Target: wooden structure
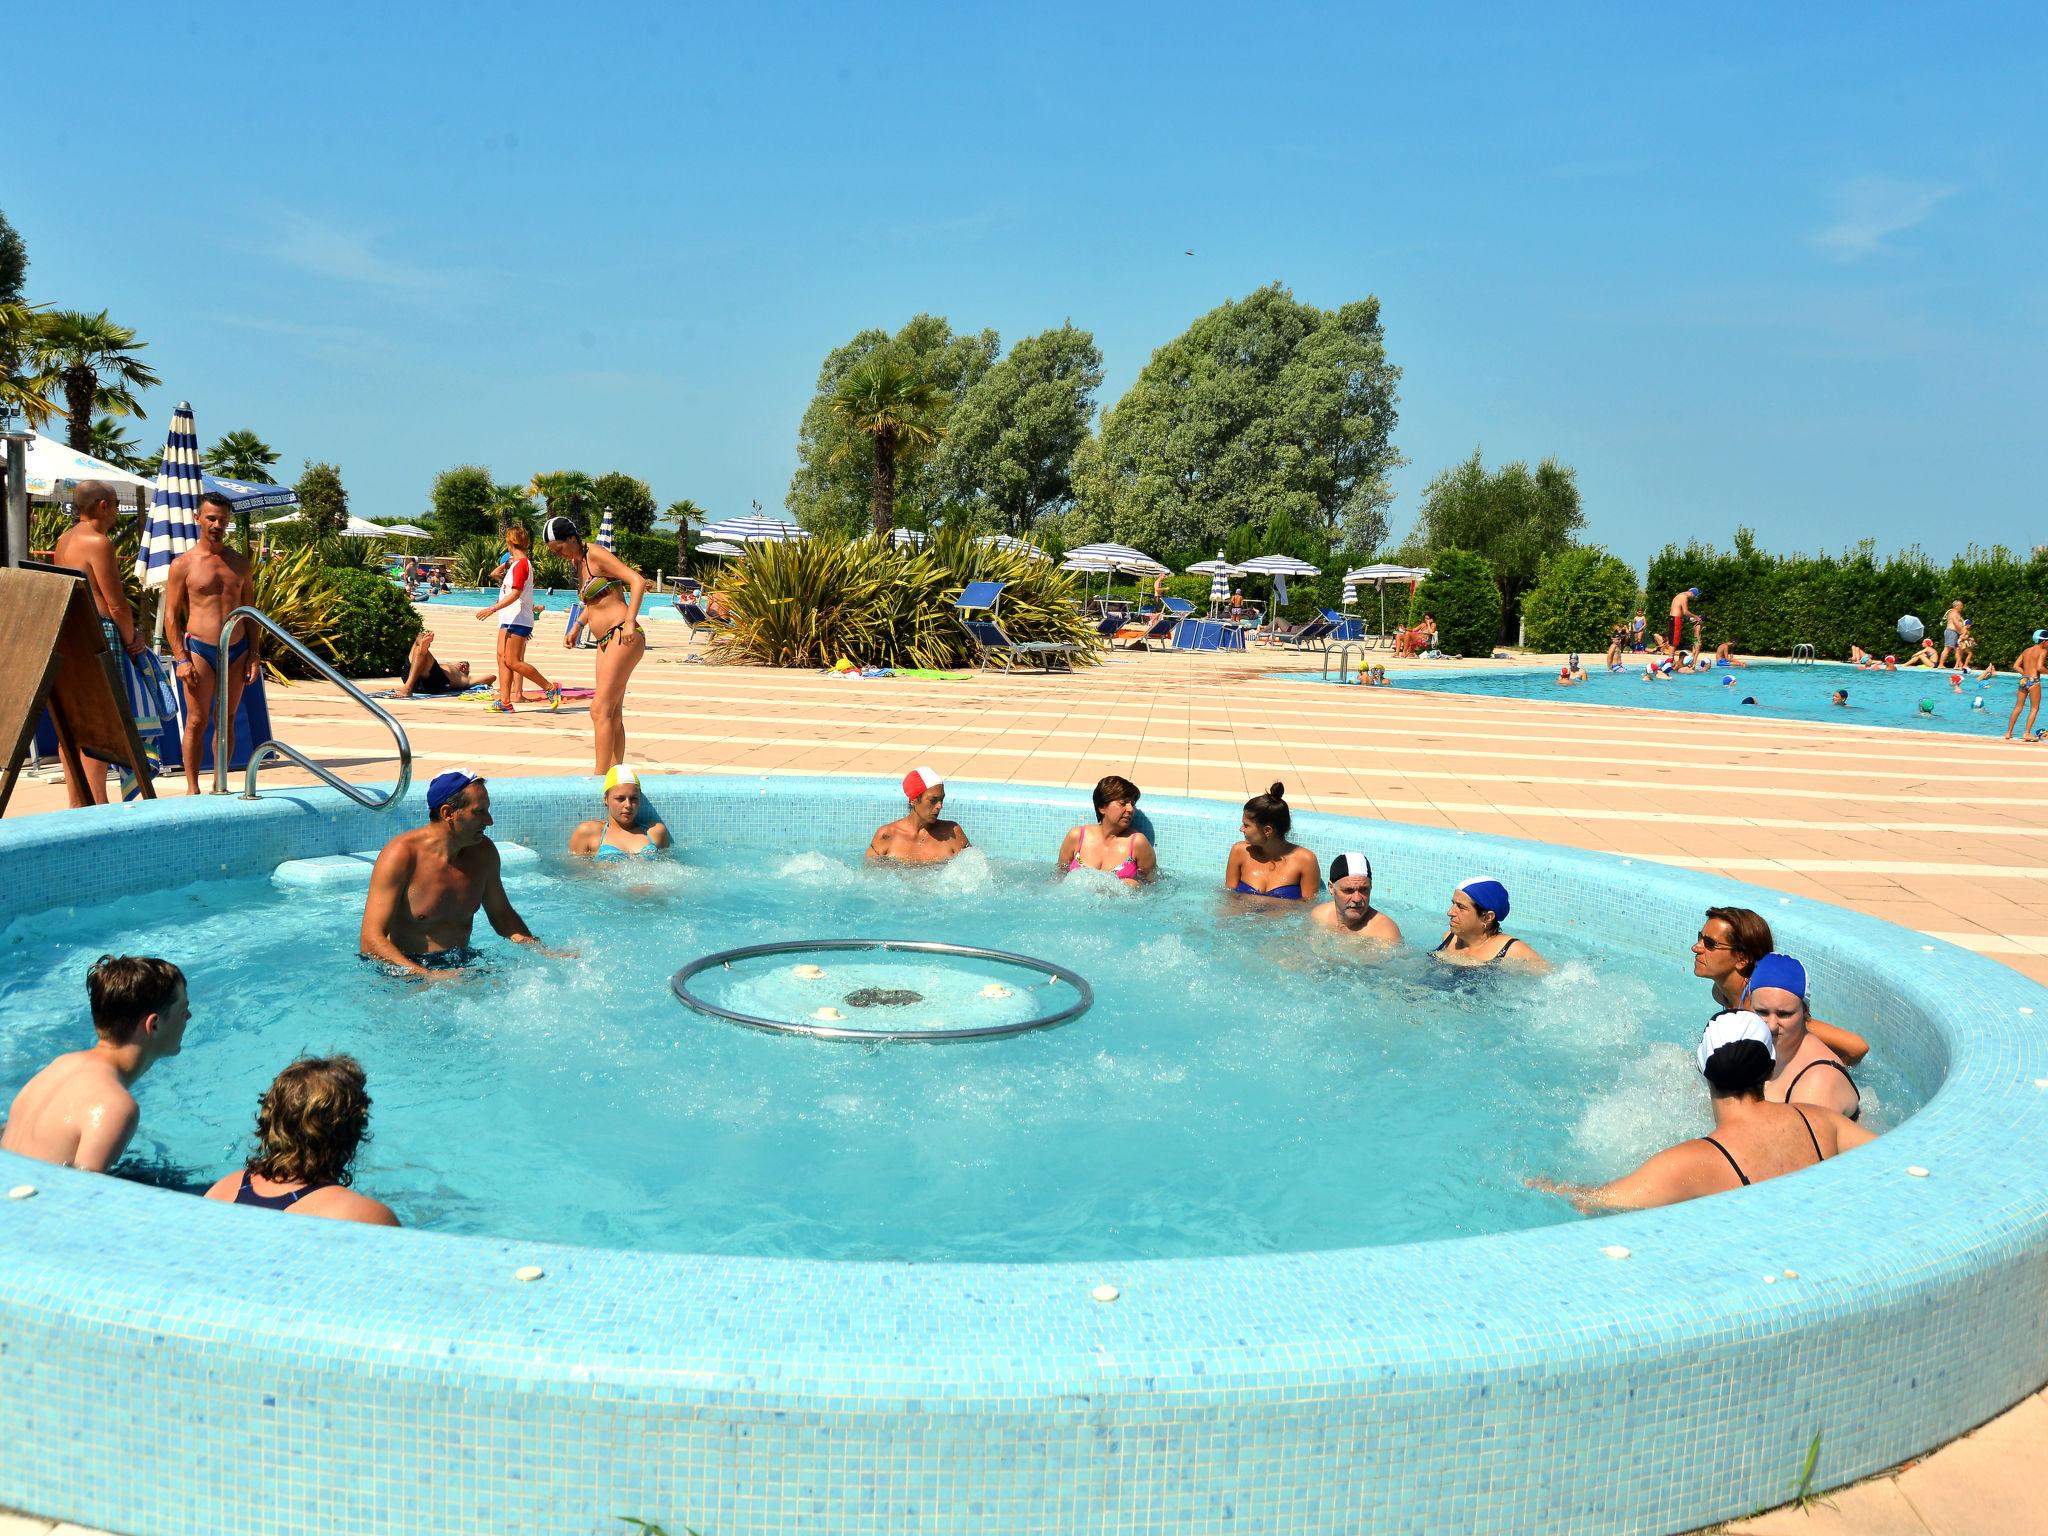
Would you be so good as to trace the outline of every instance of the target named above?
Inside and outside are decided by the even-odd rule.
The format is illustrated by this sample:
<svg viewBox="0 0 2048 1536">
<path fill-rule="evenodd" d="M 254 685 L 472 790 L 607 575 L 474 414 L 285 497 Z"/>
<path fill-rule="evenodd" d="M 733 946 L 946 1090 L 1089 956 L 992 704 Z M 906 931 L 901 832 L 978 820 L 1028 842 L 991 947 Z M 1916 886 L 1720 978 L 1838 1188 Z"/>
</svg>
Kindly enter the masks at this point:
<svg viewBox="0 0 2048 1536">
<path fill-rule="evenodd" d="M 130 767 L 145 797 L 154 798 L 150 771 L 115 656 L 109 650 L 84 574 L 60 567 L 26 564 L 0 570 L 0 739 L 9 742 L 4 777 L 0 782 L 0 812 L 4 812 L 45 707 L 56 729 L 60 756 L 73 783 L 85 782 L 82 755 Z"/>
</svg>

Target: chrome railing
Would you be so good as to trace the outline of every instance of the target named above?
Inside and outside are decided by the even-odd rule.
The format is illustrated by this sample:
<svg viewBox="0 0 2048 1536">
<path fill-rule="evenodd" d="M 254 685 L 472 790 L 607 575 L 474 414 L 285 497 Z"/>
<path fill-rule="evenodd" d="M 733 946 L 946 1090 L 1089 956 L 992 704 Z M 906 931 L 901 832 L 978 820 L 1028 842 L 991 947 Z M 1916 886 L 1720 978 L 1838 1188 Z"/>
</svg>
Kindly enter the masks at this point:
<svg viewBox="0 0 2048 1536">
<path fill-rule="evenodd" d="M 1333 649 L 1325 646 L 1322 675 L 1324 681 L 1329 681 L 1333 661 L 1336 668 L 1338 681 L 1343 681 L 1349 666 L 1348 658 L 1355 653 L 1362 654 L 1366 651 L 1362 642 L 1342 642 Z"/>
<path fill-rule="evenodd" d="M 272 635 L 320 675 L 336 685 L 389 728 L 395 738 L 400 768 L 395 786 L 381 798 L 352 785 L 286 743 L 272 738 L 253 749 L 247 764 L 243 799 L 257 799 L 258 769 L 268 756 L 287 758 L 360 805 L 372 810 L 385 809 L 403 797 L 409 787 L 412 757 L 409 741 L 402 726 L 392 715 L 263 612 L 247 605 L 232 611 L 222 626 L 217 651 L 223 659 L 231 655 L 235 630 L 246 620 Z M 215 704 L 215 772 L 213 794 L 227 794 L 233 720 L 228 710 L 229 672 L 224 663 L 217 670 L 217 692 Z"/>
<path fill-rule="evenodd" d="M 1812 664 L 1816 658 L 1815 647 L 1810 643 L 1797 643 L 1792 649 L 1791 660 L 1796 664 Z"/>
</svg>

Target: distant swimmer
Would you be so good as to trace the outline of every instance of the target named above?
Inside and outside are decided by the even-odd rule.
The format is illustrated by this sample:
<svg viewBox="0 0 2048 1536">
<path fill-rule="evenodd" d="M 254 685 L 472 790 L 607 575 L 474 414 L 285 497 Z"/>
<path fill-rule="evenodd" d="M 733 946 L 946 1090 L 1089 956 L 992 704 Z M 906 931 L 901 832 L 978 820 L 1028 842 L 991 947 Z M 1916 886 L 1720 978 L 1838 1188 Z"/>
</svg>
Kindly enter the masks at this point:
<svg viewBox="0 0 2048 1536">
<path fill-rule="evenodd" d="M 427 790 L 428 824 L 396 835 L 380 852 L 372 872 L 359 937 L 360 954 L 420 977 L 462 966 L 476 957 L 470 943 L 474 919 L 480 908 L 497 934 L 516 943 L 540 946 L 503 890 L 498 850 L 486 834 L 492 822 L 484 778 L 460 769 L 436 775 Z"/>
<path fill-rule="evenodd" d="M 94 1046 L 58 1056 L 25 1084 L 11 1103 L 0 1138 L 0 1151 L 91 1172 L 105 1172 L 120 1159 L 139 1123 L 139 1108 L 130 1088 L 158 1061 L 179 1054 L 190 1015 L 185 979 L 178 966 L 159 958 L 102 955 L 88 973 L 86 986 L 96 1038 Z"/>
<path fill-rule="evenodd" d="M 1728 1011 L 1710 1018 L 1695 1055 L 1708 1086 L 1715 1123 L 1714 1133 L 1660 1151 L 1628 1175 L 1594 1188 L 1538 1177 L 1524 1181 L 1533 1189 L 1563 1196 L 1586 1212 L 1646 1209 L 1733 1190 L 1808 1167 L 1874 1139 L 1874 1134 L 1827 1107 L 1767 1102 L 1765 1089 L 1775 1063 L 1771 1031 L 1764 1020 L 1751 1011 Z"/>
<path fill-rule="evenodd" d="M 1347 852 L 1336 855 L 1329 864 L 1330 901 L 1316 906 L 1311 913 L 1312 921 L 1323 928 L 1391 946 L 1403 942 L 1399 927 L 1391 917 L 1375 908 L 1372 902 L 1372 872 L 1369 859 L 1363 852 Z"/>
<path fill-rule="evenodd" d="M 1547 969 L 1547 962 L 1530 944 L 1502 933 L 1501 924 L 1510 912 L 1510 899 L 1502 882 L 1489 878 L 1471 878 L 1456 886 L 1447 915 L 1448 930 L 1432 954 L 1441 962 L 1466 968 L 1503 964 L 1532 969 Z"/>
<path fill-rule="evenodd" d="M 875 833 L 866 854 L 869 858 L 912 863 L 937 863 L 947 861 L 971 846 L 968 838 L 960 824 L 942 818 L 945 796 L 944 782 L 934 769 L 920 765 L 905 776 L 902 787 L 908 804 L 905 816 L 882 826 Z"/>
<path fill-rule="evenodd" d="M 620 763 L 606 773 L 603 783 L 603 819 L 583 821 L 571 835 L 570 853 L 602 862 L 657 857 L 671 847 L 670 833 L 658 819 L 641 824 L 643 797 L 635 769 Z"/>
</svg>

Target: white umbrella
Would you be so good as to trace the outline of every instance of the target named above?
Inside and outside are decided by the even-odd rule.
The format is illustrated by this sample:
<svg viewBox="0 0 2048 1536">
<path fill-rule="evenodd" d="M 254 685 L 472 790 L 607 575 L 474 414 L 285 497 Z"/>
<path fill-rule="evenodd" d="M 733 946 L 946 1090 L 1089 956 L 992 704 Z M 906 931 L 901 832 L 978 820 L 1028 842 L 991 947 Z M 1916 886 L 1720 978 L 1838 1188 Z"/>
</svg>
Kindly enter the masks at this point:
<svg viewBox="0 0 2048 1536">
<path fill-rule="evenodd" d="M 1319 568 L 1295 557 L 1279 554 L 1256 557 L 1242 563 L 1240 568 L 1245 574 L 1269 574 L 1274 580 L 1274 602 L 1276 609 L 1286 601 L 1286 577 L 1290 575 L 1310 576 L 1319 574 Z"/>
<path fill-rule="evenodd" d="M 738 546 L 727 542 L 715 541 L 700 542 L 695 545 L 696 554 L 718 557 L 736 557 L 744 555 L 744 550 Z"/>
<path fill-rule="evenodd" d="M 387 526 L 384 530 L 386 535 L 407 538 L 434 538 L 433 534 L 415 525 L 407 523 Z"/>
<path fill-rule="evenodd" d="M 928 541 L 929 535 L 921 531 L 904 528 L 893 528 L 891 534 L 892 543 L 900 546 L 921 547 Z"/>
<path fill-rule="evenodd" d="M 1096 543 L 1083 546 L 1067 553 L 1068 569 L 1101 569 L 1141 575 L 1161 575 L 1170 574 L 1166 567 L 1148 555 L 1127 546 L 1111 543 Z M 1093 562 L 1080 565 L 1073 562 Z"/>
<path fill-rule="evenodd" d="M 1052 557 L 1034 543 L 1005 534 L 978 537 L 977 543 L 1000 551 L 1019 553 L 1029 558 L 1050 562 Z"/>
<path fill-rule="evenodd" d="M 117 487 L 131 490 L 149 486 L 148 480 L 71 448 L 61 441 L 37 433 L 26 447 L 26 485 L 30 496 L 64 500 L 78 482 L 95 479 Z"/>
<path fill-rule="evenodd" d="M 1380 604 L 1380 616 L 1379 633 L 1385 634 L 1384 592 L 1388 581 L 1418 581 L 1427 577 L 1430 573 L 1428 569 L 1407 567 L 1395 564 L 1378 563 L 1348 571 L 1345 576 L 1346 585 L 1371 583 L 1378 589 Z"/>
<path fill-rule="evenodd" d="M 198 543 L 196 511 L 203 489 L 194 418 L 190 402 L 180 402 L 172 417 L 146 523 L 136 559 L 136 574 L 146 588 L 161 587 L 167 579 L 169 563 L 178 555 Z M 159 603 L 157 627 L 160 635 L 164 609 Z"/>
<path fill-rule="evenodd" d="M 807 539 L 810 533 L 797 525 L 764 517 L 744 517 L 731 519 L 708 525 L 701 531 L 700 539 L 712 541 L 729 541 L 742 544 L 750 542 L 781 542 Z"/>
</svg>

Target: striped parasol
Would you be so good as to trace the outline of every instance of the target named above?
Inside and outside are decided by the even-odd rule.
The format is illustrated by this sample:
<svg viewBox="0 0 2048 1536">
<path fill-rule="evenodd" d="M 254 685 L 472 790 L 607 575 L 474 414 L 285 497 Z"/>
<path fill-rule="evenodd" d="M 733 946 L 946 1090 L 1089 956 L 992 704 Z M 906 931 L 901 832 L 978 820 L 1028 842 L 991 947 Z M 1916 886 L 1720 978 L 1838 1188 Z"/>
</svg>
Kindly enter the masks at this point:
<svg viewBox="0 0 2048 1536">
<path fill-rule="evenodd" d="M 1257 557 L 1242 563 L 1240 569 L 1247 574 L 1263 574 L 1271 576 L 1274 582 L 1274 602 L 1276 609 L 1286 602 L 1286 578 L 1291 575 L 1308 576 L 1319 574 L 1319 568 L 1295 557 L 1277 554 Z"/>
<path fill-rule="evenodd" d="M 172 417 L 146 523 L 136 558 L 135 572 L 146 589 L 163 587 L 172 559 L 198 542 L 196 510 L 204 488 L 191 403 L 180 402 Z"/>
<path fill-rule="evenodd" d="M 613 510 L 607 505 L 594 541 L 596 545 L 612 552 L 616 552 L 614 531 Z"/>
<path fill-rule="evenodd" d="M 719 540 L 742 544 L 750 542 L 782 542 L 809 538 L 807 530 L 789 523 L 764 517 L 741 517 L 710 524 L 701 530 L 699 540 Z"/>
<path fill-rule="evenodd" d="M 928 542 L 928 535 L 921 531 L 900 527 L 892 529 L 891 541 L 898 546 L 921 547 Z"/>
<path fill-rule="evenodd" d="M 1050 562 L 1053 558 L 1037 545 L 1007 534 L 998 534 L 980 537 L 975 541 L 980 545 L 1003 552 L 1016 553 L 1041 561 Z"/>
</svg>

